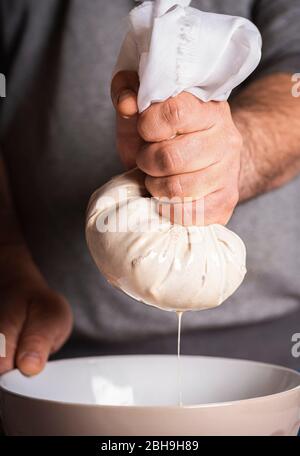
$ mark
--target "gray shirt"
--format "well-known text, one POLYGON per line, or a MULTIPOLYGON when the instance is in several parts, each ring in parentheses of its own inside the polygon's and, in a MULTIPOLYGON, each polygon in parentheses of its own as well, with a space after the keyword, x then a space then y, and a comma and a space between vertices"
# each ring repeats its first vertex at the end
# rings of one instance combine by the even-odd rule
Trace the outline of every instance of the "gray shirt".
MULTIPOLYGON (((84 236, 85 210, 90 194, 113 175, 122 171, 115 147, 114 113, 109 96, 110 77, 124 31, 124 23, 122 19, 135 4, 132 0, 103 1, 99 0, 41 0, 0 0, 0 71, 7 76, 7 98, 0 101, 0 128, 2 152, 8 171, 15 204, 21 225, 35 260, 51 286, 61 292, 69 299, 75 314, 75 334, 100 341, 140 339, 144 336, 176 332, 176 321, 173 314, 161 311, 134 301, 111 287, 99 273, 89 255, 84 236)), ((228 225, 244 239, 248 253, 248 274, 242 286, 225 304, 215 309, 186 315, 184 324, 185 329, 220 327, 272 319, 299 308, 300 296, 300 253, 299 234, 300 205, 299 201, 300 177, 282 188, 254 199, 239 206, 228 225)), ((194 0, 191 5, 203 10, 242 16, 252 19, 260 29, 264 41, 262 62, 253 77, 281 71, 293 73, 300 71, 300 2, 296 0, 194 0)))

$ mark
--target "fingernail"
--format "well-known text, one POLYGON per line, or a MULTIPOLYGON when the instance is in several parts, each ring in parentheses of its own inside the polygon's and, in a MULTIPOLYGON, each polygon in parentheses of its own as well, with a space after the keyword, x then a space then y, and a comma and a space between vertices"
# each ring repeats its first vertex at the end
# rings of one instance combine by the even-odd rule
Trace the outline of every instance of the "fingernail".
POLYGON ((129 89, 127 89, 122 92, 121 93, 118 98, 118 103, 119 103, 123 101, 130 96, 134 95, 133 94, 133 91, 129 89))
MULTIPOLYGON (((128 98, 133 94, 131 90, 127 89, 120 93, 118 100, 118 104, 122 102, 128 98)), ((121 115, 122 118, 125 119, 130 119, 130 116, 125 115, 121 115)))

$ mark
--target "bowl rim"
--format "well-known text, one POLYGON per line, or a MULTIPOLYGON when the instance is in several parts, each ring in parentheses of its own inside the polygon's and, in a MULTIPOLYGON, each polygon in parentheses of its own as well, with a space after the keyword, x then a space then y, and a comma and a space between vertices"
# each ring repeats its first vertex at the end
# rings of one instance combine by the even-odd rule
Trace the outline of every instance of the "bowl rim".
MULTIPOLYGON (((290 373, 299 377, 299 384, 292 388, 278 393, 244 399, 241 399, 229 401, 215 402, 205 404, 201 404, 180 405, 176 404, 168 405, 123 405, 95 404, 81 403, 34 397, 25 394, 13 392, 3 385, 3 378, 19 370, 15 369, 0 375, 0 405, 1 403, 1 394, 8 395, 27 400, 62 406, 86 408, 87 407, 109 409, 121 409, 140 410, 142 409, 153 410, 157 409, 162 410, 174 410, 201 409, 223 407, 229 407, 252 403, 282 398, 300 391, 300 372, 287 367, 269 363, 241 358, 234 358, 196 355, 180 355, 184 358, 197 358, 249 363, 284 371, 290 373)), ((167 354, 162 354, 128 355, 111 355, 79 357, 61 359, 48 361, 47 364, 61 364, 66 362, 95 361, 104 358, 133 358, 156 357, 160 358, 167 357, 177 357, 177 355, 167 354)))

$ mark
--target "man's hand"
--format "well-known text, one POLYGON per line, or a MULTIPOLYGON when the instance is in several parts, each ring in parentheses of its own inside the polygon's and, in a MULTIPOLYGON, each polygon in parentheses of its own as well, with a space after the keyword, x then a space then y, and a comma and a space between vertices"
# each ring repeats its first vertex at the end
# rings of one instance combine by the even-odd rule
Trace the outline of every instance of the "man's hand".
MULTIPOLYGON (((137 166, 147 174, 145 183, 148 190, 154 197, 181 198, 188 197, 194 199, 193 210, 197 210, 197 201, 204 199, 204 224, 218 223, 223 224, 227 223, 239 199, 239 186, 240 154, 242 147, 241 136, 234 124, 228 103, 224 102, 202 102, 191 94, 184 92, 163 102, 153 104, 141 114, 137 114, 136 94, 138 89, 138 78, 134 72, 119 72, 112 81, 112 98, 117 111, 117 145, 122 159, 127 167, 137 166)), ((184 219, 190 217, 190 204, 181 206, 184 219)))
POLYGON ((26 375, 33 375, 39 373, 43 368, 50 354, 59 349, 70 333, 72 325, 72 315, 69 305, 63 297, 50 289, 35 265, 26 247, 22 244, 1 246, 0 271, 0 332, 6 336, 6 358, 0 358, 0 375, 16 366, 26 375))

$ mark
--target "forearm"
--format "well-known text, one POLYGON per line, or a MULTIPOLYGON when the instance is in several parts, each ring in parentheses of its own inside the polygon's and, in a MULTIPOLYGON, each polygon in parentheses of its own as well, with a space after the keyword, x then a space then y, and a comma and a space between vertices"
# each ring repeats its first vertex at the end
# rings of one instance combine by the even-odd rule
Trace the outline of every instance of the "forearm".
POLYGON ((72 324, 72 313, 69 305, 63 297, 50 289, 33 261, 29 251, 23 239, 17 220, 10 191, 4 163, 0 156, 0 296, 0 333, 5 335, 7 348, 5 357, 0 358, 0 375, 16 367, 22 371, 26 376, 36 374, 42 370, 48 358, 49 354, 55 352, 64 342, 71 332, 72 324))
POLYGON ((255 81, 235 98, 231 102, 232 115, 236 125, 242 135, 244 143, 241 158, 240 187, 240 202, 278 187, 288 182, 300 172, 300 99, 291 96, 291 74, 275 74, 255 81))

